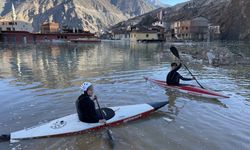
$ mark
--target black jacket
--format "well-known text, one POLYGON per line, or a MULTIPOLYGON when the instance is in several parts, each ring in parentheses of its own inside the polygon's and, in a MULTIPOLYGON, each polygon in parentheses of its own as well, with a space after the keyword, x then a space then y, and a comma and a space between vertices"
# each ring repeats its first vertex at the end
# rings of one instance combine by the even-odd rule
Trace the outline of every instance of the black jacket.
POLYGON ((94 101, 90 99, 89 95, 86 93, 81 95, 80 95, 76 102, 76 107, 78 115, 80 121, 90 123, 95 123, 99 121, 99 120, 98 116, 96 112, 95 105, 94 101))
POLYGON ((180 81, 180 79, 185 81, 189 81, 193 79, 189 78, 185 78, 180 75, 177 71, 181 68, 182 64, 180 63, 175 69, 170 71, 167 76, 166 81, 167 84, 170 85, 179 85, 180 81))

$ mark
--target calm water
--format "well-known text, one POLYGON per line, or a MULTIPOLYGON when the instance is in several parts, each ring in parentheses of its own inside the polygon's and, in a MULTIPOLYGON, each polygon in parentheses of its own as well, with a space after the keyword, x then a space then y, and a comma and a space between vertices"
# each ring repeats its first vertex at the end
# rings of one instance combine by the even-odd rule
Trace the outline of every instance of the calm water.
MULTIPOLYGON (((32 126, 70 114, 75 113, 75 101, 79 94, 79 87, 83 81, 92 81, 95 85, 96 94, 102 106, 112 106, 169 100, 170 104, 147 118, 122 125, 112 128, 115 139, 115 149, 176 149, 243 149, 249 149, 250 133, 250 66, 244 65, 225 66, 215 68, 199 61, 191 60, 187 63, 191 70, 205 87, 230 95, 231 99, 213 100, 205 99, 167 92, 144 81, 143 76, 149 76, 153 78, 164 80, 170 64, 174 59, 168 50, 169 44, 133 44, 118 42, 103 42, 99 44, 75 45, 71 44, 59 45, 0 45, 0 133, 2 134, 32 126), (167 121, 162 118, 168 118, 173 121, 167 121)), ((12 144, 6 142, 0 143, 0 149, 94 149, 110 149, 104 129, 99 131, 80 135, 57 138, 27 140, 12 144)), ((218 44, 218 46, 225 46, 232 50, 239 50, 246 58, 250 57, 249 52, 250 45, 244 44, 233 44, 218 44)), ((186 76, 190 76, 183 68, 180 72, 186 76)))

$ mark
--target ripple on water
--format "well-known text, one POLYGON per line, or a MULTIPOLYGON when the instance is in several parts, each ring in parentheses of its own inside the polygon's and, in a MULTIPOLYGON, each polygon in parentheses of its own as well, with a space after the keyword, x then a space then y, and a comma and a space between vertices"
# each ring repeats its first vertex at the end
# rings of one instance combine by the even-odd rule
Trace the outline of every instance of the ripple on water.
MULTIPOLYGON (((230 99, 212 100, 189 96, 173 92, 167 92, 144 81, 143 76, 148 76, 158 79, 165 80, 170 64, 174 59, 168 49, 170 45, 152 44, 128 44, 112 42, 105 42, 100 44, 76 45, 72 44, 60 45, 29 45, 25 47, 0 47, 5 50, 0 52, 0 62, 4 62, 0 70, 0 133, 7 133, 44 122, 70 114, 75 113, 75 101, 79 94, 79 86, 86 80, 94 83, 96 93, 102 106, 114 106, 169 100, 169 104, 158 112, 147 118, 112 128, 116 141, 117 149, 185 149, 248 149, 250 138, 249 122, 250 118, 249 99, 249 81, 247 68, 217 68, 204 65, 201 60, 197 63, 191 59, 187 64, 190 69, 205 87, 230 95, 230 99), (163 118, 172 119, 168 121, 163 118)), ((104 129, 99 131, 73 136, 58 138, 49 138, 23 141, 12 145, 5 143, 0 143, 0 149, 8 149, 12 148, 19 149, 109 149, 104 129)), ((190 76, 184 68, 179 71, 184 76, 190 76)))

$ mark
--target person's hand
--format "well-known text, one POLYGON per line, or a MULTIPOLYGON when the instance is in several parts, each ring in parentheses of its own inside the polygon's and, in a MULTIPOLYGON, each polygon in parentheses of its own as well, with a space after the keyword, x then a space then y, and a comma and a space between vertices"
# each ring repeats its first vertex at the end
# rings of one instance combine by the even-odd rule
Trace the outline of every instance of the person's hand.
POLYGON ((106 120, 105 119, 101 119, 100 121, 99 119, 99 123, 106 124, 106 120))
POLYGON ((94 94, 93 101, 97 100, 97 96, 95 95, 94 94))

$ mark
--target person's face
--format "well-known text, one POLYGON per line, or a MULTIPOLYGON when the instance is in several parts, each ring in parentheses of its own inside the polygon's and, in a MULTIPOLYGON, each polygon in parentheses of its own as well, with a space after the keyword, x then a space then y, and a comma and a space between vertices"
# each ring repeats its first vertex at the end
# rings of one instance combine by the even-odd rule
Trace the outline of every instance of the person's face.
POLYGON ((92 96, 94 92, 94 90, 93 86, 92 86, 88 88, 87 93, 89 96, 92 96))
POLYGON ((175 64, 173 67, 172 65, 172 70, 174 70, 177 66, 175 64))

